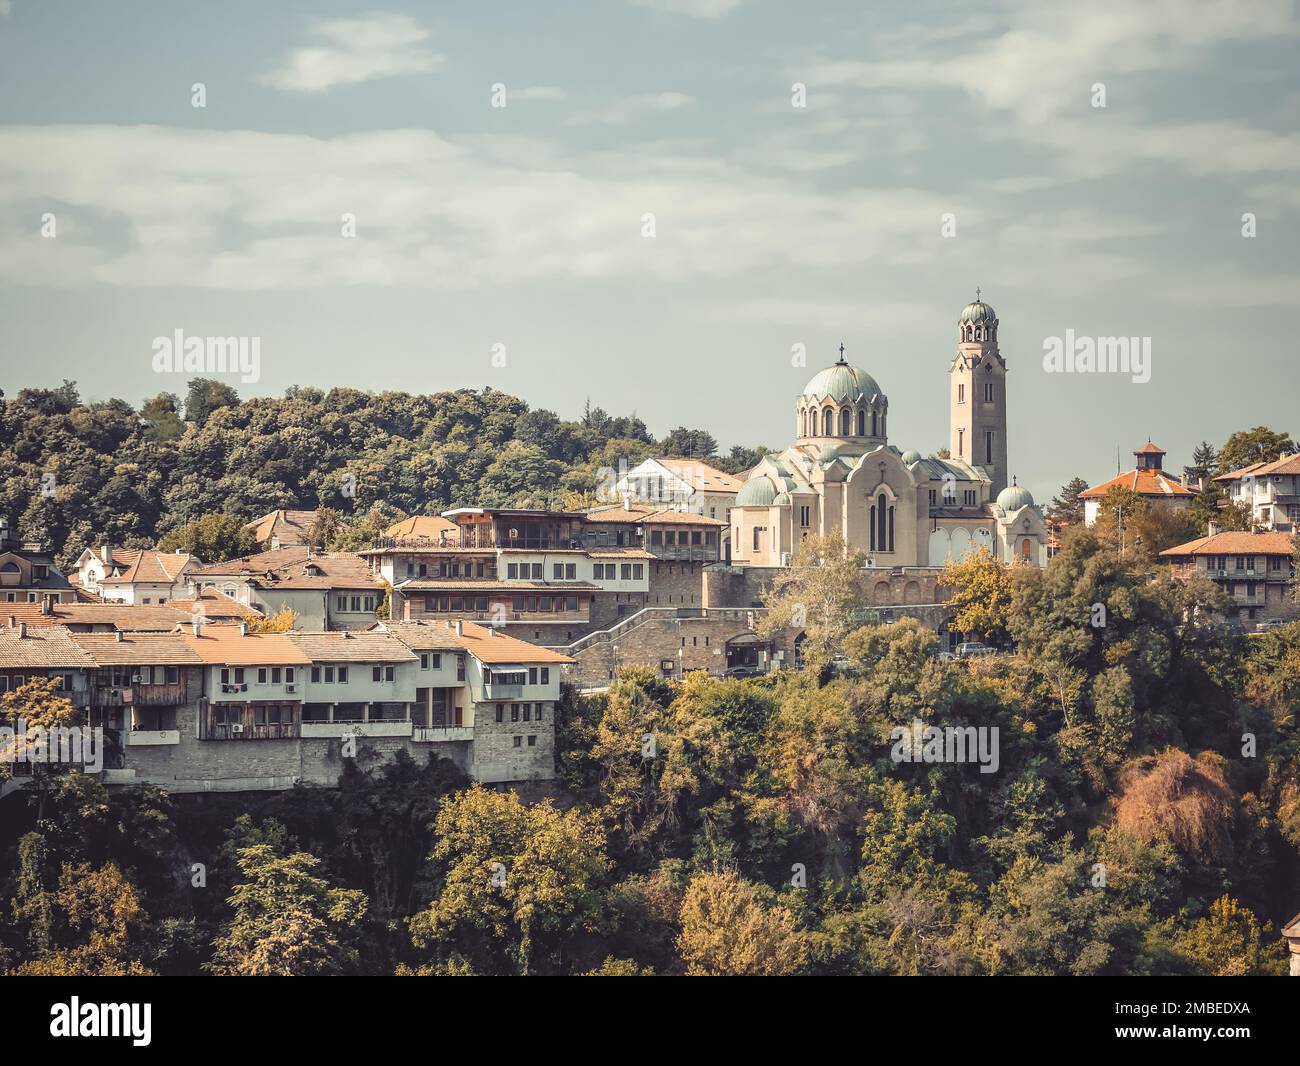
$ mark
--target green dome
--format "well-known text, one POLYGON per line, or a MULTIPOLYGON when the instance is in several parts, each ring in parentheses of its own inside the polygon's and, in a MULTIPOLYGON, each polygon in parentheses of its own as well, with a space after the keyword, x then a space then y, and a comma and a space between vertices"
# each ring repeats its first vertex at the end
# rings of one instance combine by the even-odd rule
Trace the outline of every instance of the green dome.
POLYGON ((777 494, 773 501, 773 505, 778 506, 790 506, 791 502, 790 496, 785 491, 777 494))
POLYGON ((921 453, 916 450, 909 450, 901 455, 901 461, 908 466, 921 461, 922 457, 921 453))
POLYGON ((1032 495, 1027 489, 1014 484, 1002 490, 997 496, 996 503, 1005 513, 1010 513, 1018 510, 1026 506, 1032 506, 1034 502, 1032 495))
POLYGON ((771 506, 774 502, 777 494, 776 489, 772 482, 765 476, 760 475, 745 482, 737 494, 735 505, 739 507, 754 506, 771 506))
POLYGON ((824 369, 809 381, 802 394, 804 398, 824 399, 828 397, 838 402, 850 402, 862 397, 869 399, 878 396, 884 399, 882 391, 874 379, 863 370, 842 362, 824 369))
POLYGON ((996 321, 997 317, 993 308, 988 304, 977 298, 977 300, 969 304, 963 309, 959 321, 966 322, 991 322, 996 321))

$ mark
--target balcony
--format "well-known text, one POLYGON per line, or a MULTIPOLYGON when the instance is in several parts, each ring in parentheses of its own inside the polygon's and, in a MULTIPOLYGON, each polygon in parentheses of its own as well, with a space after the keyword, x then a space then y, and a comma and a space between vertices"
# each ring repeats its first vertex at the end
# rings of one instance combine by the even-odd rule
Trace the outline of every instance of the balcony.
POLYGON ((414 729, 412 737, 413 742, 424 743, 473 741, 473 726, 435 726, 429 727, 419 726, 414 729))
POLYGON ((410 737, 412 733, 412 723, 408 721, 384 721, 363 722, 302 722, 300 736, 305 739, 322 738, 340 738, 347 735, 362 737, 410 737))
POLYGON ((208 721, 203 724, 199 739, 208 740, 237 741, 249 741, 283 739, 297 739, 300 735, 300 725, 296 722, 253 724, 226 724, 208 721))
POLYGON ((97 686, 93 691, 92 703, 95 708, 123 707, 127 705, 140 706, 178 706, 186 702, 184 684, 138 685, 117 687, 105 686, 97 686))
POLYGON ((180 741, 179 731, 174 729, 167 730, 133 730, 125 733, 125 740, 128 747, 145 746, 161 746, 178 745, 180 741))
POLYGON ((483 701, 499 701, 517 699, 523 697, 524 689, 523 684, 511 684, 491 683, 482 685, 483 701))

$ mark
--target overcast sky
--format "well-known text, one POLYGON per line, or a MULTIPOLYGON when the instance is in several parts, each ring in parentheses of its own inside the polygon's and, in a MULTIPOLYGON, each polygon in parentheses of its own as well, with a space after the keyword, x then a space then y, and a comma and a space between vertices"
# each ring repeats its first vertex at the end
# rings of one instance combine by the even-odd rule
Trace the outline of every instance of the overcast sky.
POLYGON ((787 445, 794 431, 793 398, 840 344, 889 394, 891 443, 929 453, 947 444, 948 378, 959 312, 978 286, 998 311, 1008 374, 1010 467, 1043 503, 1072 474, 1099 482, 1150 435, 1179 470, 1197 441, 1258 424, 1300 433, 1295 353, 1300 299, 1300 19, 1292 2, 806 3, 748 0, 446 3, 80 2, 0 0, 0 385, 8 392, 75 379, 88 399, 183 391, 185 380, 152 370, 153 338, 174 333, 260 337, 262 375, 242 395, 280 394, 290 384, 426 391, 489 385, 574 418, 588 399, 612 413, 638 412, 657 435, 684 423, 731 443, 787 445), (1045 373, 1044 342, 1065 335, 1151 337, 1152 377, 1045 373), (791 366, 794 345, 806 346, 808 366, 791 366))

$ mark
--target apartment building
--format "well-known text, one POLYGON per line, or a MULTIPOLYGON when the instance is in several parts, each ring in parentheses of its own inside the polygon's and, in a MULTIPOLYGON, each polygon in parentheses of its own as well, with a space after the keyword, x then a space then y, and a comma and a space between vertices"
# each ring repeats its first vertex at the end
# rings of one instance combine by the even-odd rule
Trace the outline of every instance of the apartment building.
POLYGON ((1292 532, 1300 528, 1300 455, 1285 452, 1279 459, 1266 463, 1257 463, 1218 476, 1213 480, 1223 487, 1234 504, 1248 506, 1252 523, 1262 529, 1283 532, 1292 532))
POLYGON ((1290 622, 1300 619, 1300 605, 1295 602, 1292 593, 1294 539, 1292 533, 1278 531, 1256 532, 1220 532, 1162 551, 1161 557, 1169 561, 1173 574, 1182 577, 1199 576, 1213 581, 1231 600, 1227 620, 1247 625, 1274 620, 1290 622))
POLYGON ((188 573, 191 589, 186 596, 212 589, 269 617, 287 608, 296 615, 295 627, 304 630, 362 629, 373 623, 386 591, 382 580, 376 577, 362 557, 352 552, 321 553, 305 545, 283 547, 218 563, 197 566, 188 573))

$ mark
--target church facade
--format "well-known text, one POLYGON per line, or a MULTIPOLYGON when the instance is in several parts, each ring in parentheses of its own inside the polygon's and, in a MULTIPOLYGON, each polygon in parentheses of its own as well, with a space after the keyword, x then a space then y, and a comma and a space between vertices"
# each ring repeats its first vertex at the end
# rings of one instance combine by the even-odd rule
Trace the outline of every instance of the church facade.
POLYGON ((889 400, 873 376, 842 358, 813 377, 795 402, 796 440, 782 452, 766 456, 748 473, 730 513, 733 565, 788 566, 805 535, 840 533, 849 545, 866 553, 869 566, 885 568, 940 567, 983 548, 1004 562, 1022 560, 1041 567, 1046 561, 1047 528, 1044 518, 1028 490, 1008 482, 1006 365, 998 346, 998 320, 992 307, 978 298, 959 315, 957 349, 949 367, 950 439, 944 453, 925 456, 918 450, 901 450, 888 440, 889 400))

